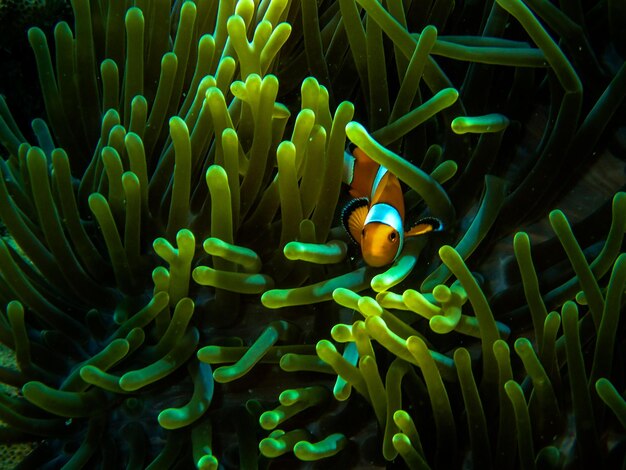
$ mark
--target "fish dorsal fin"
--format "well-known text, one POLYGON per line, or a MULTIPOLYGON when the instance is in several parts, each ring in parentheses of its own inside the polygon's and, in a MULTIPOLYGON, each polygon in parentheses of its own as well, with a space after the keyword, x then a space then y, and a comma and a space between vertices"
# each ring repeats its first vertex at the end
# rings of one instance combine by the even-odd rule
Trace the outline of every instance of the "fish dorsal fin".
POLYGON ((422 235, 423 234, 430 232, 443 230, 443 223, 439 219, 432 217, 426 217, 417 221, 410 229, 405 232, 406 237, 422 235))
POLYGON ((367 198, 357 198, 350 201, 343 209, 341 216, 342 225, 349 235, 353 242, 358 244, 361 236, 361 234, 369 208, 369 202, 367 198))

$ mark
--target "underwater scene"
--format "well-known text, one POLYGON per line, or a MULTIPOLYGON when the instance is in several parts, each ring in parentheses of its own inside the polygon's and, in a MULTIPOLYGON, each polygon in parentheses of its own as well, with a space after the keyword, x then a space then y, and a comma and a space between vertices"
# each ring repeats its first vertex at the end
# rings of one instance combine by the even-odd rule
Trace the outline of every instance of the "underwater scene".
POLYGON ((0 0, 0 469, 590 469, 626 469, 626 320, 626 307, 626 0, 0 0))

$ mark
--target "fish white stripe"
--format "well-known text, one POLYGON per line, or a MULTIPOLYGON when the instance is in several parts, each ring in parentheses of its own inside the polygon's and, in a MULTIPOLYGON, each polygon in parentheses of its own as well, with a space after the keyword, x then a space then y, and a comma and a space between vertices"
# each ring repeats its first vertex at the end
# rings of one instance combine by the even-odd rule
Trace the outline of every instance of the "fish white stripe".
POLYGON ((344 150, 344 161, 343 166, 342 181, 346 184, 351 185, 354 177, 355 158, 351 154, 344 150))
POLYGON ((397 209, 390 205, 385 203, 378 203, 371 206, 365 220, 365 224, 372 222, 379 222, 390 226, 396 230, 402 233, 402 220, 397 209))
POLYGON ((403 223, 400 214, 396 208, 386 203, 377 203, 370 207, 364 223, 366 225, 371 222, 377 222, 385 224, 393 228, 398 232, 399 240, 398 249, 394 258, 394 261, 402 250, 404 241, 404 236, 403 223))
POLYGON ((370 199, 373 199, 377 189, 382 179, 387 172, 388 170, 384 167, 381 165, 379 168, 375 177, 372 185, 370 199))

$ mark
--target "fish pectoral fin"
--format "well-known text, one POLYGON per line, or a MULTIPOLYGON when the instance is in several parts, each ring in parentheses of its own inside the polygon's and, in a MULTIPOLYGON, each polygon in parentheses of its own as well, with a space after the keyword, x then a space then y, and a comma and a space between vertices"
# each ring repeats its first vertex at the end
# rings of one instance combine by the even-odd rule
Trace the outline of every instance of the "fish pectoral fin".
POLYGON ((358 198, 350 201, 344 208, 341 215, 341 221, 344 228, 349 235, 353 242, 358 244, 361 236, 361 234, 369 208, 369 200, 366 198, 358 198))
POLYGON ((443 223, 439 219, 432 217, 427 217, 417 221, 409 230, 405 231, 405 237, 418 236, 430 232, 443 230, 443 223))

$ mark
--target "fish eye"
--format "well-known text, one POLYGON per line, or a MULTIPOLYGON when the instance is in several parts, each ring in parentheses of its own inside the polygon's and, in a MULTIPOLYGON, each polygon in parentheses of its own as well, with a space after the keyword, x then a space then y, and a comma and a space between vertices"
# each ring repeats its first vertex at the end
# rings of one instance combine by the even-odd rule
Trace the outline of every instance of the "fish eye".
POLYGON ((395 242, 396 238, 397 238, 397 234, 394 232, 393 232, 389 234, 388 238, 391 242, 395 242))

